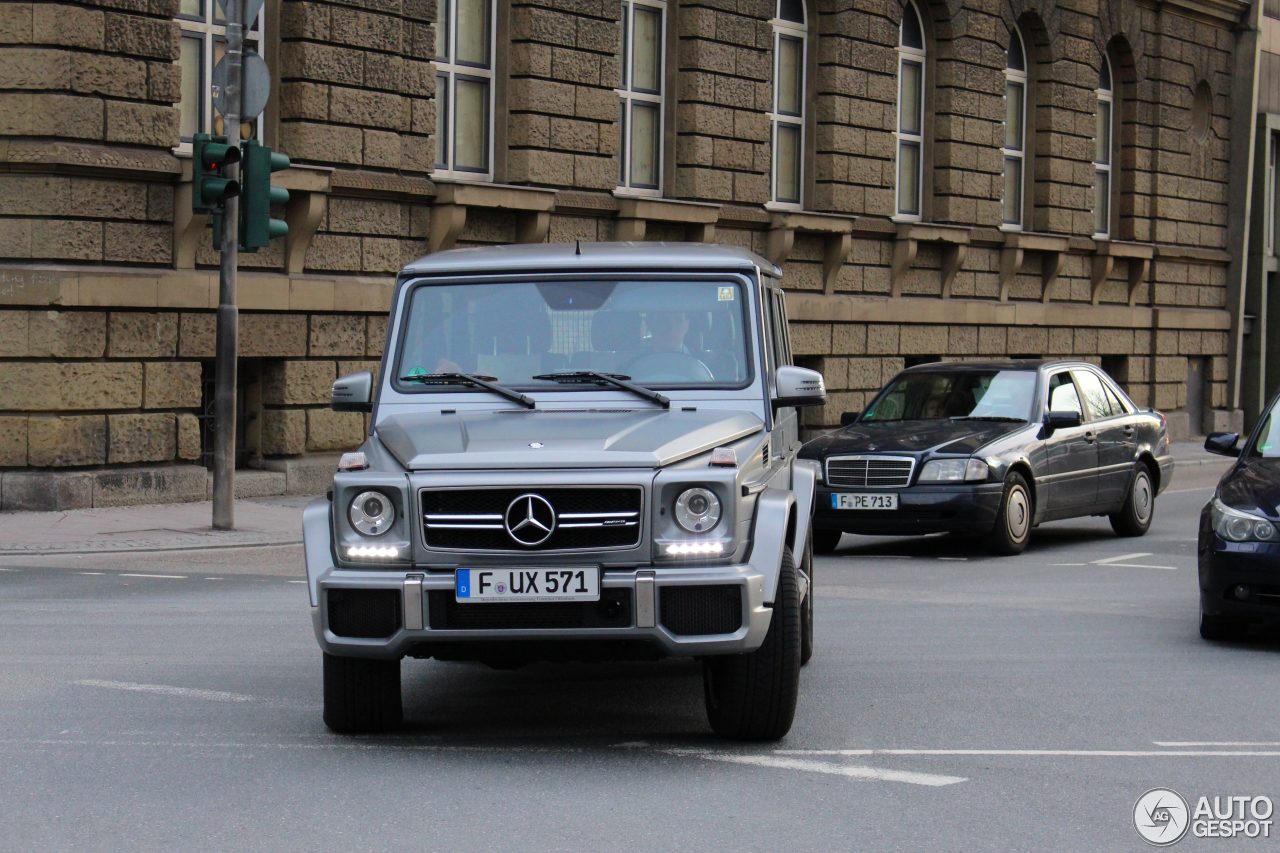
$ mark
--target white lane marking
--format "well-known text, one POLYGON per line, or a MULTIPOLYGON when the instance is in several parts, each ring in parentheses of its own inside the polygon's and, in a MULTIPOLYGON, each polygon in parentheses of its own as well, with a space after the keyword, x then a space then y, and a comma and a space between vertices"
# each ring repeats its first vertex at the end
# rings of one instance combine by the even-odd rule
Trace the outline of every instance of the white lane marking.
POLYGON ((1120 555, 1092 561, 1096 565, 1105 565, 1124 562, 1135 559, 1153 555, 1149 552, 1137 552, 1135 553, 1120 555))
POLYGON ((940 556, 936 558, 941 561, 968 561, 969 558, 965 557, 956 557, 940 556))
POLYGON ((101 576, 106 573, 100 572, 91 572, 85 571, 87 572, 79 572, 76 574, 87 576, 101 576))
POLYGON ((183 575, 148 574, 137 573, 120 573, 119 577, 141 578, 158 579, 185 579, 188 577, 183 575))
POLYGON ((1082 567, 1090 564, 1086 563, 1071 562, 1067 563, 1061 563, 1051 564, 1052 567, 1082 567))
POLYGON ((288 580, 287 583, 294 584, 305 584, 309 581, 300 580, 288 580))
POLYGON ((1154 741, 1155 746, 1169 747, 1280 747, 1280 741, 1154 741))
POLYGON ((206 577, 202 580, 209 581, 220 581, 225 579, 220 577, 206 577))
POLYGON ((1212 492, 1217 486, 1204 486, 1201 487, 1171 490, 1166 490, 1160 494, 1164 495, 1200 492, 1212 492))
POLYGON ((1091 565, 1125 568, 1136 568, 1177 571, 1176 567, 1159 565, 1132 563, 1127 561, 1134 559, 1151 556, 1151 552, 1139 552, 1137 553, 1116 556, 1093 561, 1091 565))
POLYGON ((0 572, 17 572, 22 570, 12 568, 8 568, 0 567, 0 572))
POLYGON ((1272 750, 1261 751, 1253 750, 1102 750, 1039 749, 839 749, 835 750, 774 750, 780 755, 824 755, 854 757, 877 756, 982 756, 993 757, 1004 756, 1027 757, 1113 757, 1122 758, 1169 757, 1280 757, 1280 751, 1272 750))
POLYGON ((200 699, 211 701, 237 703, 256 701, 256 697, 230 692, 152 684, 87 679, 74 682, 78 685, 161 695, 200 699))
POLYGON ((683 749, 667 749, 661 751, 675 755, 694 757, 704 760, 841 776, 849 778, 885 781, 935 787, 945 786, 967 781, 967 777, 952 776, 861 766, 847 765, 796 758, 787 758, 776 756, 721 753, 683 749))

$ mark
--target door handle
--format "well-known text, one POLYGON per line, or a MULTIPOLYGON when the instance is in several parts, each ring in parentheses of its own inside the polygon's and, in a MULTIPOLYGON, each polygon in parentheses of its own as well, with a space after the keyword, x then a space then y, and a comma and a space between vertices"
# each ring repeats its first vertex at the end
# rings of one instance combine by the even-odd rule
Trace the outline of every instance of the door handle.
POLYGON ((1135 432, 1135 427, 1132 425, 1128 425, 1124 427, 1124 434, 1127 436, 1133 436, 1135 432))
POLYGON ((1097 436, 1091 431, 1085 433, 1083 437, 1086 442, 1093 444, 1097 436))

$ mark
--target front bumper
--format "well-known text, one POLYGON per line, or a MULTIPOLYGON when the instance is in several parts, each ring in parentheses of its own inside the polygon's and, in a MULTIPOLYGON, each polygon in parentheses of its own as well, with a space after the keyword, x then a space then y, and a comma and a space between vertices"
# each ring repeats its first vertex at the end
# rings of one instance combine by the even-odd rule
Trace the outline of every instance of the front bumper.
POLYGON ((897 492, 899 503, 898 510, 838 510, 833 507, 833 494, 867 492, 872 490, 819 485, 815 502, 814 528, 870 535, 883 534, 888 535, 919 534, 954 531, 959 532, 985 532, 994 528, 1003 492, 1003 485, 999 483, 982 483, 974 485, 909 486, 896 490, 879 490, 884 493, 897 492))
POLYGON ((1198 551, 1198 566, 1202 612, 1212 616, 1226 616, 1261 621, 1280 620, 1280 543, 1253 542, 1237 543, 1223 540, 1206 523, 1202 521, 1198 551), (1242 586, 1247 588, 1247 598, 1239 598, 1235 591, 1242 586))
POLYGON ((329 567, 317 576, 318 605, 311 608, 317 640, 324 651, 336 655, 399 659, 406 655, 427 653, 436 644, 538 641, 576 641, 644 643, 663 656, 685 657, 748 652, 760 647, 767 632, 772 611, 764 602, 765 577, 749 564, 725 566, 644 567, 628 570, 605 570, 601 576, 601 604, 572 605, 591 615, 608 603, 619 604, 622 624, 592 626, 588 617, 583 627, 505 627, 499 608, 532 606, 478 603, 453 606, 454 572, 432 572, 408 567, 394 570, 359 570, 329 567), (665 624, 662 610, 663 588, 694 586, 737 589, 741 611, 740 625, 731 632, 719 634, 678 634, 665 624), (395 631, 386 637, 368 638, 339 635, 331 623, 330 597, 338 590, 380 590, 397 593, 402 613, 395 631), (450 612, 480 617, 485 626, 455 627, 435 625, 432 620, 450 612))

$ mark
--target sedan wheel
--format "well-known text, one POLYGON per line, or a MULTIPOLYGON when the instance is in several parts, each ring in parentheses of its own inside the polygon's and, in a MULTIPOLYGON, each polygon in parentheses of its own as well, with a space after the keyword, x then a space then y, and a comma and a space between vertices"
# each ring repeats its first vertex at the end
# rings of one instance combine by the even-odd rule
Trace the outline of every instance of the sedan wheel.
POLYGON ((1121 536, 1131 537, 1144 535, 1149 528, 1153 518, 1155 498, 1155 492, 1148 467, 1144 463, 1139 463, 1132 480, 1125 504, 1119 512, 1109 515, 1109 520, 1115 532, 1121 536))
POLYGON ((993 553, 1000 555, 1013 555, 1023 552, 1029 540, 1033 516, 1033 506, 1028 485, 1024 477, 1018 473, 1011 473, 1006 480, 1005 487, 995 525, 989 544, 993 553))

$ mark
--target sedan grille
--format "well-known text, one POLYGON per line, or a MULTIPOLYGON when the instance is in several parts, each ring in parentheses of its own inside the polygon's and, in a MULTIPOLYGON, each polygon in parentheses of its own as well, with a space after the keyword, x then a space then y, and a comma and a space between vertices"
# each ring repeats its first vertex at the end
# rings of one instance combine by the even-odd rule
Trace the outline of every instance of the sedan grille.
POLYGON ((550 487, 528 488, 431 489, 421 491, 424 539, 428 548, 444 550, 510 551, 603 550, 635 547, 640 543, 643 493, 639 487, 550 487))
POLYGON ((880 456, 851 456, 828 458, 826 465, 826 483, 832 486, 879 489, 907 487, 910 483, 915 463, 914 457, 880 456))

